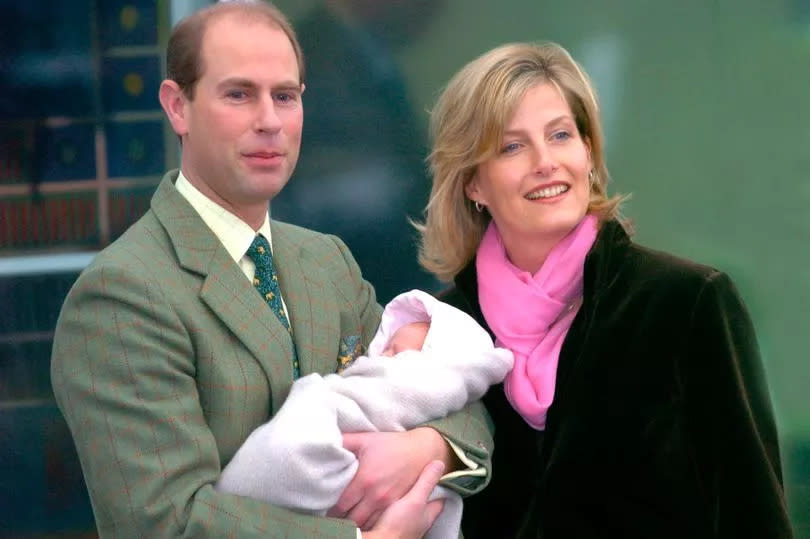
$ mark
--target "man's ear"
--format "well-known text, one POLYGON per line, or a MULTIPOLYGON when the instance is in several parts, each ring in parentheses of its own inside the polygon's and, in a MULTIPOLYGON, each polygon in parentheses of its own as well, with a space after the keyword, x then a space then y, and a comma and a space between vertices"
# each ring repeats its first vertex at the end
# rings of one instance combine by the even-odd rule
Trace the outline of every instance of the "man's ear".
POLYGON ((166 79, 162 82, 159 89, 159 100, 173 129, 178 136, 183 137, 188 131, 186 113, 186 106, 188 99, 175 81, 166 79))

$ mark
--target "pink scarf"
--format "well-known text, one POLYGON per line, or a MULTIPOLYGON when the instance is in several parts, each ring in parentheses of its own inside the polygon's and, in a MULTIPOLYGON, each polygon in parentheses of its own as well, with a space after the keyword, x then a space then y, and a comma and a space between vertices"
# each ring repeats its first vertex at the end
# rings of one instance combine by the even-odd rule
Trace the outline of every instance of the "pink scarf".
POLYGON ((597 219, 593 216, 586 216, 579 225, 552 249, 543 265, 534 276, 519 269, 508 260, 497 226, 491 221, 478 248, 476 266, 480 305, 485 318, 496 337, 496 344, 510 349, 515 355, 514 369, 505 378, 505 392, 510 403, 533 428, 540 430, 545 428, 546 414, 554 395, 557 366, 561 346, 581 303, 585 258, 596 238, 598 230, 597 219))

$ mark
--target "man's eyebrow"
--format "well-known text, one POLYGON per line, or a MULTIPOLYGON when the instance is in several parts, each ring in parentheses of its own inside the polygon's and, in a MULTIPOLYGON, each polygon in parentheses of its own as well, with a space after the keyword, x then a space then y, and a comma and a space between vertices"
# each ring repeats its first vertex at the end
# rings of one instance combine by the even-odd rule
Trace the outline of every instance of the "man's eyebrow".
MULTIPOLYGON (((223 80, 218 83, 217 87, 230 87, 253 88, 259 87, 256 83, 250 79, 239 77, 232 77, 223 80)), ((273 85, 272 89, 274 90, 301 91, 301 84, 292 80, 286 80, 273 85)))
POLYGON ((217 86, 219 87, 234 86, 246 88, 251 87, 256 87, 255 83, 249 79, 243 78, 236 77, 224 79, 217 86))
POLYGON ((273 86, 273 90, 286 90, 301 91, 301 84, 293 81, 283 81, 273 86))

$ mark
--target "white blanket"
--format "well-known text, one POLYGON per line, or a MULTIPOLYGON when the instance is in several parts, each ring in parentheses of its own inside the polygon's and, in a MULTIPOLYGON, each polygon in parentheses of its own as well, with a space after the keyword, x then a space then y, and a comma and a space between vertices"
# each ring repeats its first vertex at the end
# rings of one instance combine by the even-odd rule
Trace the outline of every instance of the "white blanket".
MULTIPOLYGON (((369 356, 360 357, 341 374, 311 374, 297 380, 284 404, 269 422, 255 429, 224 469, 215 487, 219 490, 259 499, 298 511, 322 515, 334 505, 357 471, 358 463, 355 455, 342 447, 342 432, 403 431, 461 409, 468 403, 482 397, 490 385, 501 381, 514 364, 511 352, 493 346, 491 338, 471 317, 423 292, 414 290, 397 296, 385 308, 378 331, 369 346, 369 356), (422 351, 405 351, 394 357, 379 356, 392 334, 402 325, 417 321, 430 321, 430 327, 422 351)), ((431 498, 445 498, 444 509, 426 536, 432 539, 455 539, 459 534, 462 505, 460 495, 438 486, 431 498)))

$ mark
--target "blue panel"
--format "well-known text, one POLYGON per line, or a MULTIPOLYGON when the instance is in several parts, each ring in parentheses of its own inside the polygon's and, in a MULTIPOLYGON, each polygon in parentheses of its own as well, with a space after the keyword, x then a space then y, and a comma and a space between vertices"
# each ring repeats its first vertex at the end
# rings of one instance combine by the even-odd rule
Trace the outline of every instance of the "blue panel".
POLYGON ((78 275, 71 273, 55 273, 57 274, 21 275, 0 279, 0 305, 12 307, 0 309, 0 334, 6 334, 32 332, 46 332, 53 331, 63 302, 78 275))
POLYGON ((0 415, 0 493, 3 509, 2 536, 15 537, 34 532, 66 532, 72 530, 94 530, 92 513, 77 456, 66 425, 54 402, 46 402, 39 405, 25 405, 4 410, 0 415))
MULTIPOLYGON (((155 190, 155 185, 148 185, 122 189, 115 189, 110 192, 109 213, 110 211, 110 240, 116 240, 125 230, 146 213, 150 206, 151 199, 155 190)), ((157 177, 154 182, 157 183, 157 177)))
POLYGON ((52 342, 49 338, 40 340, 29 340, 18 342, 12 342, 0 340, 0 402, 22 401, 32 399, 52 399, 52 393, 49 372, 52 342))
POLYGON ((29 179, 30 171, 30 157, 28 149, 26 146, 26 130, 12 127, 8 129, 0 128, 0 184, 23 183, 29 179))
POLYGON ((163 174, 165 167, 165 161, 163 137, 163 125, 161 121, 143 121, 145 122, 108 123, 106 127, 108 158, 108 169, 110 178, 154 175, 163 174))
POLYGON ((107 112, 135 111, 156 110, 160 108, 158 97, 158 90, 161 79, 160 65, 158 56, 146 56, 131 58, 108 58, 104 60, 102 70, 103 87, 102 85, 104 107, 107 112))
POLYGON ((93 89, 92 34, 90 0, 78 0, 67 2, 0 0, 0 19, 2 26, 0 33, 0 118, 29 118, 43 116, 85 116, 93 114, 93 89))
POLYGON ((99 3, 99 24, 101 44, 102 48, 121 46, 146 45, 157 45, 157 0, 106 0, 99 3))
POLYGON ((36 168, 32 175, 34 180, 47 181, 73 180, 80 179, 92 179, 96 178, 95 153, 95 126, 89 123, 68 125, 64 127, 52 128, 43 126, 37 129, 35 139, 36 168))

